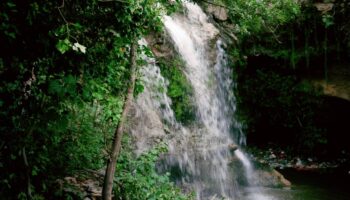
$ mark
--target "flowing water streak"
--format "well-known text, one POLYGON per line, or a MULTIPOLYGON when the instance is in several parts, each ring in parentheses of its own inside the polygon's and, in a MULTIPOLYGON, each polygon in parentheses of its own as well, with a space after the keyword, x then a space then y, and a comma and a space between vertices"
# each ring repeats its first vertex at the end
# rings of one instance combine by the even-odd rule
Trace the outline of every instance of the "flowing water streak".
POLYGON ((139 45, 143 46, 143 53, 139 56, 146 63, 139 70, 144 87, 144 91, 135 98, 133 119, 131 133, 135 139, 136 153, 140 154, 149 150, 157 143, 165 139, 164 124, 165 120, 169 126, 177 127, 178 123, 176 122, 175 115, 171 107, 171 100, 167 95, 168 81, 160 74, 160 69, 156 64, 156 62, 153 56, 147 56, 145 52, 148 44, 145 39, 139 40, 139 45))

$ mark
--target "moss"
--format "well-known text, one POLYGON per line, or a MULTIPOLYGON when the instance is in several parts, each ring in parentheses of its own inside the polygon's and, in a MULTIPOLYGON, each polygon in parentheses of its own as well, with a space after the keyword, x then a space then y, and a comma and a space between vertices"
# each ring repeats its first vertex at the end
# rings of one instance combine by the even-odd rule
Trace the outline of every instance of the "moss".
POLYGON ((192 98, 193 94, 193 89, 188 81, 185 76, 181 69, 184 65, 183 61, 179 58, 175 58, 170 60, 159 59, 159 66, 161 70, 162 75, 169 81, 169 84, 167 94, 172 100, 172 109, 174 110, 176 119, 183 124, 187 125, 194 121, 195 117, 195 106, 192 98))

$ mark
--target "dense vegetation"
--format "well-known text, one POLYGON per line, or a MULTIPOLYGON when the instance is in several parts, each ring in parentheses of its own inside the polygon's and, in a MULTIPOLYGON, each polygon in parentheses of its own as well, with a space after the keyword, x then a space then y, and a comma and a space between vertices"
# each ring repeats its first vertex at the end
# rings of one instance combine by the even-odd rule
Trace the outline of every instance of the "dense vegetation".
MULTIPOLYGON (((40 0, 24 1, 9 0, 0 2, 0 45, 1 49, 0 64, 0 197, 10 199, 18 199, 69 198, 70 194, 59 192, 57 180, 81 170, 102 168, 105 164, 112 135, 118 123, 129 81, 129 52, 130 44, 149 32, 161 30, 161 12, 172 12, 177 6, 176 2, 170 4, 166 1, 67 1, 44 1, 40 0), (158 3, 163 4, 167 9, 162 8, 158 3)), ((118 167, 122 173, 117 181, 124 188, 116 188, 116 194, 122 198, 137 199, 147 196, 158 199, 167 199, 182 198, 165 177, 157 175, 154 171, 154 162, 158 151, 147 154, 136 159, 126 151, 121 157, 121 163, 118 167), (141 186, 144 190, 138 190, 141 186)))

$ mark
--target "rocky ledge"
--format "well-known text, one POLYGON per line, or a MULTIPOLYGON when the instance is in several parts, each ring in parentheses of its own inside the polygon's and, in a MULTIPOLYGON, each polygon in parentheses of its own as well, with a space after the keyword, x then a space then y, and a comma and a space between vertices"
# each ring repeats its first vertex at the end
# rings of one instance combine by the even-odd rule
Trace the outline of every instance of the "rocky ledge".
MULTIPOLYGON (((251 154, 250 155, 251 159, 255 161, 258 164, 264 165, 268 165, 275 169, 284 169, 288 168, 297 170, 298 171, 314 171, 331 170, 339 168, 344 168, 344 166, 348 166, 350 162, 349 157, 350 159, 349 153, 345 152, 346 151, 342 152, 342 156, 334 159, 330 161, 320 160, 319 158, 311 157, 300 157, 288 155, 285 151, 278 149, 278 150, 270 148, 266 150, 249 150, 251 154)), ((347 169, 350 175, 350 168, 347 169)))

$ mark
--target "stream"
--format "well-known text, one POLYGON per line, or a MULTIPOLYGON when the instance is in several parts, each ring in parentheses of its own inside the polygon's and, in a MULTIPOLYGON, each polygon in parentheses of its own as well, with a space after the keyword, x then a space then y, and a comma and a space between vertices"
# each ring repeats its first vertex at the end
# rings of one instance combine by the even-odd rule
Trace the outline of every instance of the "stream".
POLYGON ((265 194, 270 196, 272 200, 276 199, 283 200, 350 200, 350 184, 349 180, 350 176, 344 173, 334 172, 328 172, 324 173, 316 172, 302 172, 290 169, 281 171, 286 178, 292 182, 292 187, 284 189, 280 188, 262 188, 265 194))

